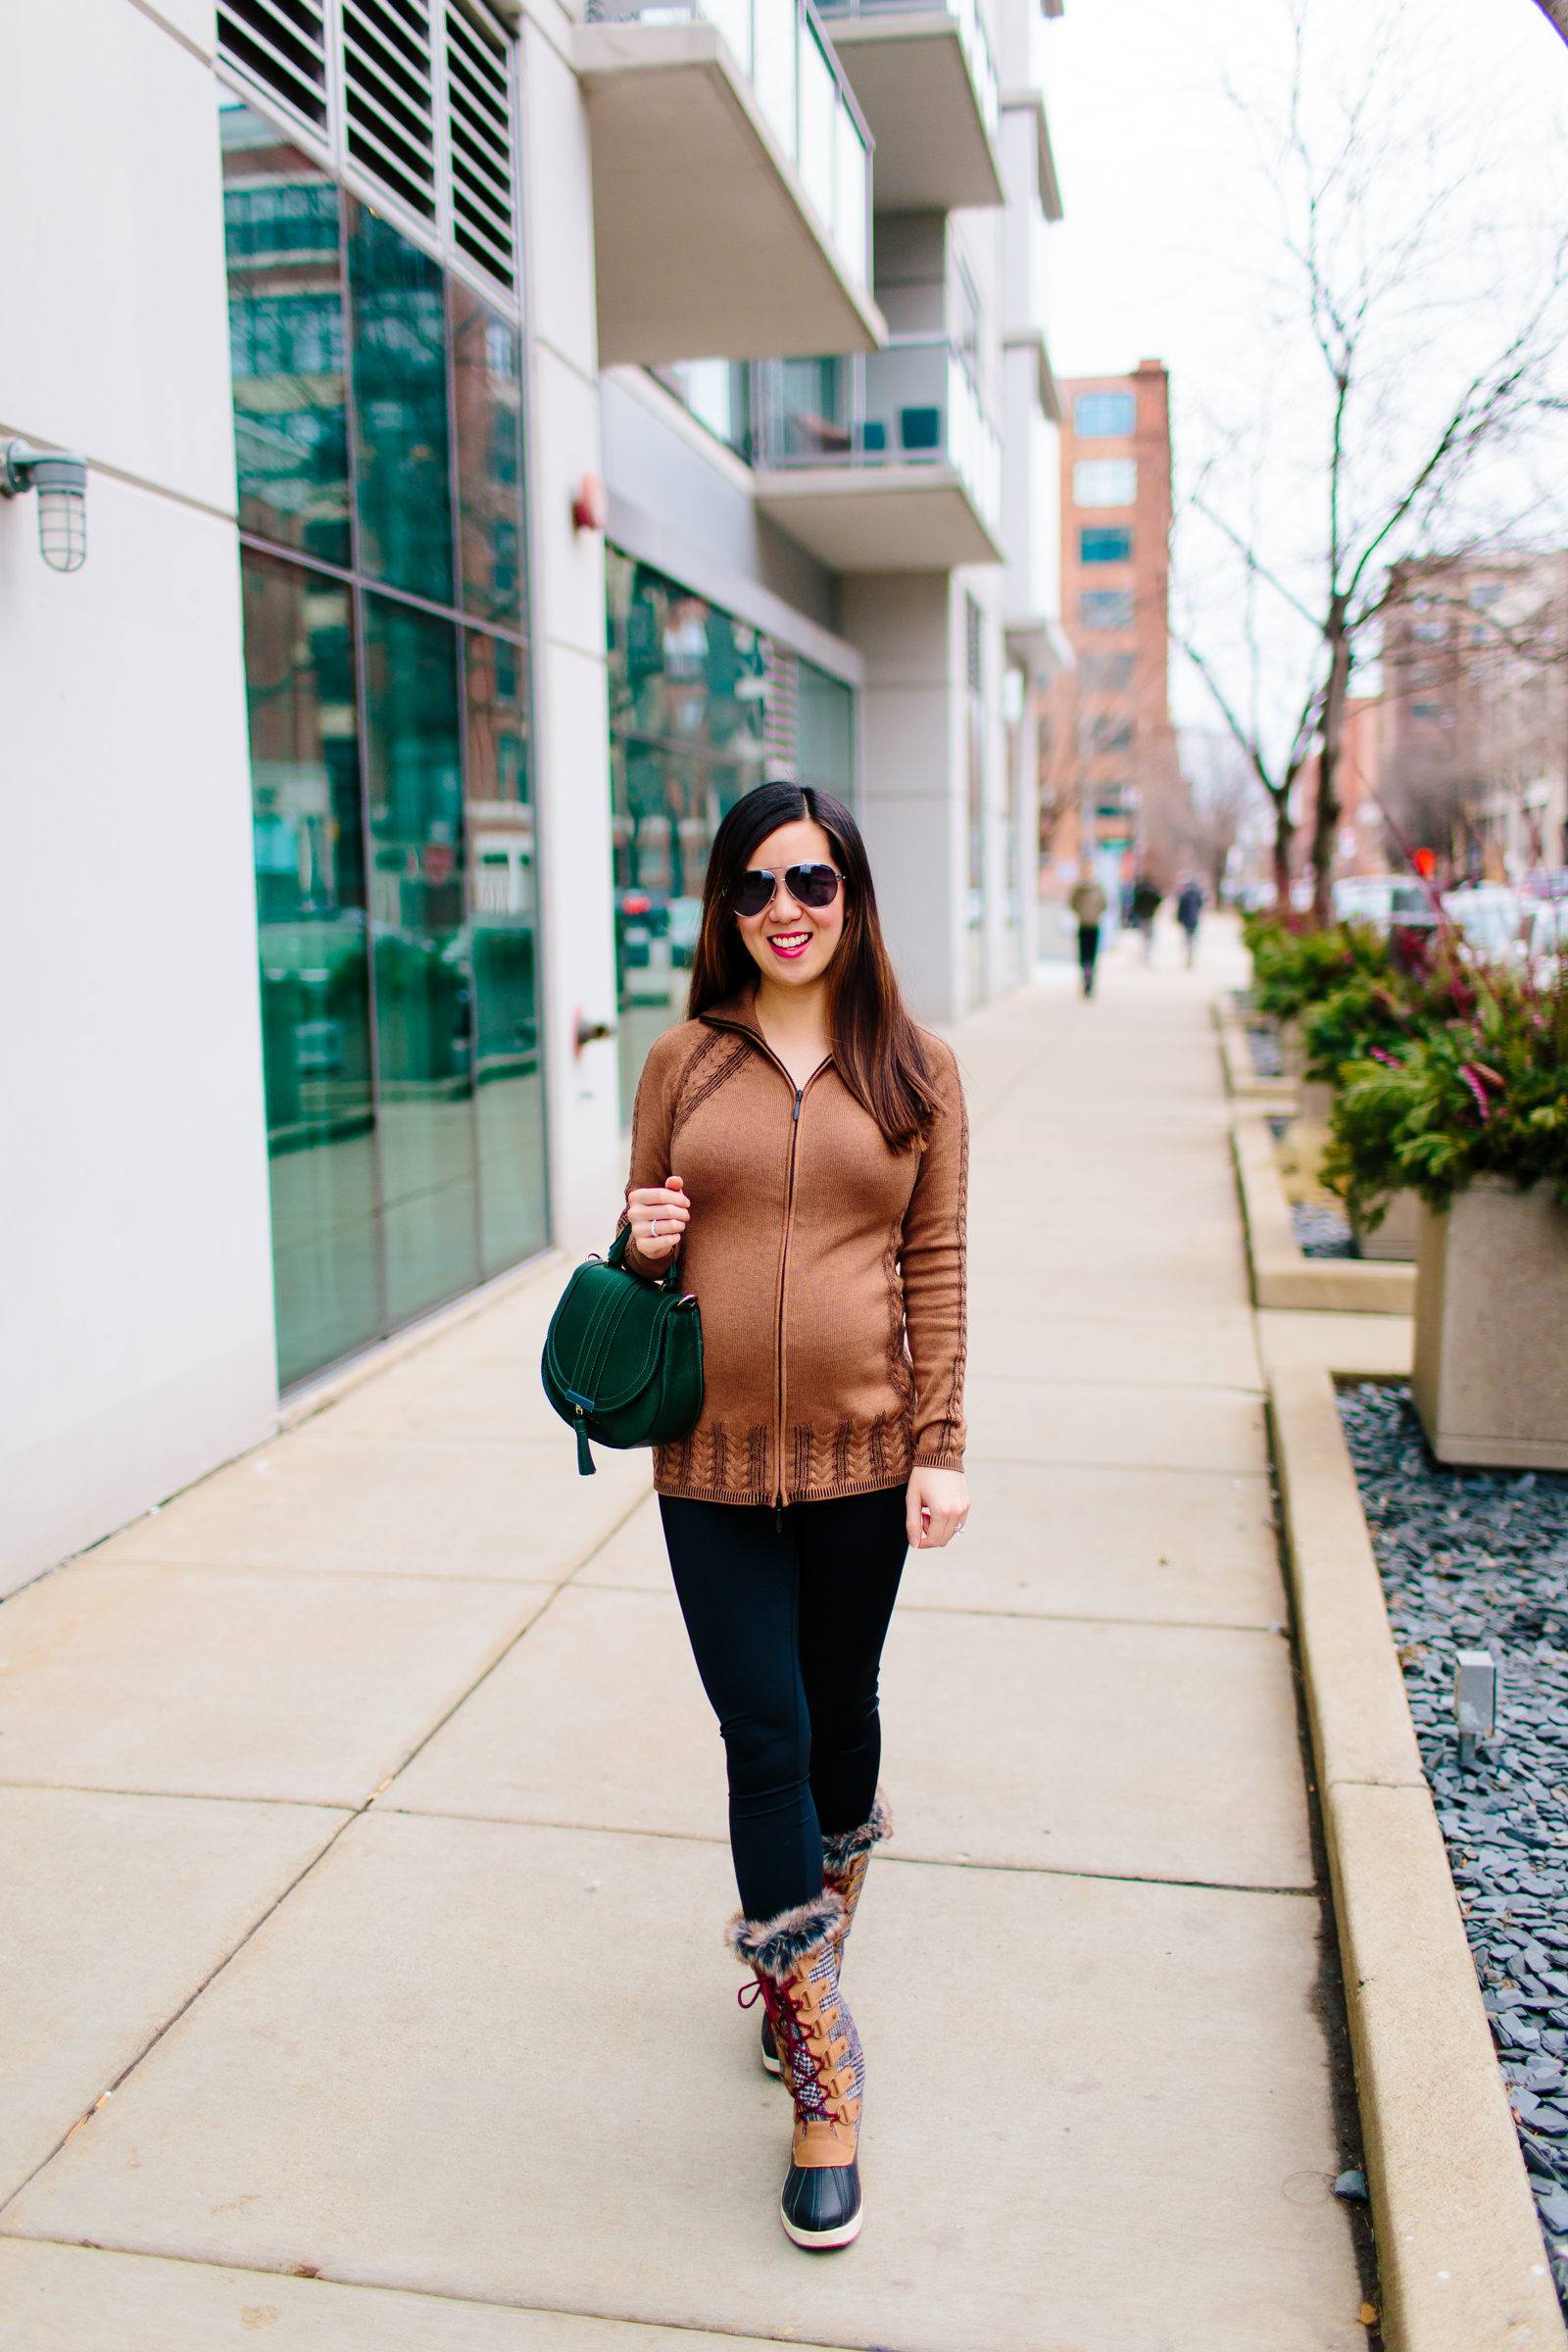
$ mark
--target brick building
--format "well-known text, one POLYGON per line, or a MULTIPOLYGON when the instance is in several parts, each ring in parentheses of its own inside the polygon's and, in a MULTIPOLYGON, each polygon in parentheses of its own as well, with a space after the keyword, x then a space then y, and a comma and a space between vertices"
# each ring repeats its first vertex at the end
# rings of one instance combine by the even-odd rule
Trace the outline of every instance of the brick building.
POLYGON ((1134 373, 1068 380, 1061 385, 1061 612, 1077 666, 1054 686, 1044 766, 1047 804, 1055 813, 1047 889, 1059 896, 1080 847, 1092 846, 1111 879, 1146 866, 1166 890, 1175 884, 1187 854, 1190 819, 1169 710, 1167 614, 1171 484, 1168 374, 1158 360, 1144 360, 1134 373))

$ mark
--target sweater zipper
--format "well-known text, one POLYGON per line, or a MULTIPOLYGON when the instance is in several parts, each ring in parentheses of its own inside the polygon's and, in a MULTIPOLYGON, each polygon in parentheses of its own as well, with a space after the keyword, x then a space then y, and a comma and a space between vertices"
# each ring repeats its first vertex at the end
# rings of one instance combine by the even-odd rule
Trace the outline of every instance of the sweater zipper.
POLYGON ((785 1389, 785 1327, 787 1272, 793 1209, 800 1115, 805 1088, 795 1087, 786 1198, 785 1227, 780 1268, 775 1346, 775 1391, 777 1402, 777 1492, 775 1499, 775 1530, 782 1534, 784 1509, 787 1499, 784 1467, 785 1431, 787 1418, 785 1389))

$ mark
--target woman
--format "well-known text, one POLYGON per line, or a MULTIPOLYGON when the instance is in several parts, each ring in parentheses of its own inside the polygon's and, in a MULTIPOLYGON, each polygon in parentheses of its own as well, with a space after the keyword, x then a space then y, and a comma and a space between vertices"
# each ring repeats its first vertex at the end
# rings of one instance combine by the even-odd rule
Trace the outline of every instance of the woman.
POLYGON ((864 845, 848 808, 810 788, 769 783, 745 796, 721 821, 710 861, 686 1021, 654 1045, 637 1091, 626 1214, 633 1270, 660 1275, 680 1250, 682 1282, 702 1302, 706 1387, 703 1415, 687 1439, 656 1449, 656 1482, 675 1586, 700 1672, 726 1742, 731 1844, 742 1907, 727 1935, 763 1999, 763 2064, 790 2082, 796 2124, 781 2211, 791 2239, 816 2249, 849 2243, 861 2227, 857 2136, 865 2069, 838 1974, 871 1848, 893 1826, 879 1791, 878 1662, 908 1544, 939 1547, 962 1530, 966 1121, 954 1056, 908 1018, 883 943, 864 845))

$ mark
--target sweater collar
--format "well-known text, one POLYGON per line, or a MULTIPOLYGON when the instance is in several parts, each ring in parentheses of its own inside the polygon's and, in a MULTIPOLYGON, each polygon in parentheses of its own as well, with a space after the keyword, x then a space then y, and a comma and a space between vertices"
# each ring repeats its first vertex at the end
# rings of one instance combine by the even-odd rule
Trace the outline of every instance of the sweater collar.
POLYGON ((765 1048, 765 1042, 756 1011, 755 989, 743 988, 721 1003, 710 1007, 700 1016, 701 1020, 716 1027, 741 1030, 765 1048))

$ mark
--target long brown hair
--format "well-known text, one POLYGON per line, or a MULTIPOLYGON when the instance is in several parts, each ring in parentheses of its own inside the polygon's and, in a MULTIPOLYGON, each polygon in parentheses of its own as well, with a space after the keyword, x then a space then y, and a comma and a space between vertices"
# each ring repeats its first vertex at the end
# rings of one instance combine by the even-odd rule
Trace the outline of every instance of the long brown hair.
POLYGON ((845 930, 828 969, 829 1026, 834 1061, 843 1082, 896 1151, 923 1141, 935 1118, 937 1100, 930 1065, 905 1003, 882 935, 866 849, 854 815, 840 801, 812 787, 777 781, 758 787, 742 797, 722 818, 710 856, 688 1000, 688 1017, 695 1018, 742 992, 758 971, 735 923, 735 904, 744 874, 758 846, 782 825, 808 818, 827 832, 845 881, 845 930))

